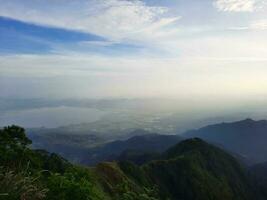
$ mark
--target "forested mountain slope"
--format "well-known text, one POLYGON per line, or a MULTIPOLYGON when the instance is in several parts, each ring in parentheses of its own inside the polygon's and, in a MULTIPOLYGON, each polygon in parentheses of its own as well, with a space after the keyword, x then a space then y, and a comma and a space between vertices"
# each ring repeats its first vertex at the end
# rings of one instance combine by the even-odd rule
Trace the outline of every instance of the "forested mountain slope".
POLYGON ((220 149, 201 140, 196 138, 183 141, 175 145, 163 153, 155 160, 149 161, 139 166, 127 161, 101 163, 94 167, 83 167, 74 165, 55 154, 50 154, 41 150, 32 150, 27 147, 31 142, 25 135, 24 129, 16 126, 3 128, 0 132, 0 178, 0 199, 11 200, 23 199, 24 200, 40 200, 44 199, 51 200, 85 200, 89 199, 94 200, 158 200, 165 200, 169 199, 174 200, 226 200, 232 200, 252 200, 257 195, 266 200, 263 194, 255 194, 255 191, 261 191, 251 186, 252 182, 247 173, 246 169, 241 166, 232 156, 220 149))

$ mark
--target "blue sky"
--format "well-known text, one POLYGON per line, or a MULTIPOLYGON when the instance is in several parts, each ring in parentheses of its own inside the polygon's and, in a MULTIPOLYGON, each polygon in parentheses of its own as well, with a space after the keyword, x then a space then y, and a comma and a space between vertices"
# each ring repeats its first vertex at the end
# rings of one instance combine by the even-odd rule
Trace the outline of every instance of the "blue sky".
POLYGON ((49 97, 53 98, 136 97, 188 97, 192 98, 201 97, 226 98, 263 96, 267 90, 266 66, 267 62, 267 4, 266 0, 160 0, 134 1, 120 0, 61 0, 57 1, 49 0, 0 0, 0 83, 5 86, 0 97, 49 97))
POLYGON ((1 47, 0 49, 1 53, 11 53, 15 54, 32 53, 37 54, 48 53, 52 53, 54 45, 59 44, 68 44, 80 42, 85 41, 105 41, 105 39, 101 37, 87 33, 83 33, 75 31, 62 29, 58 28, 53 28, 45 26, 36 25, 29 23, 16 20, 10 18, 0 17, 0 28, 1 32, 0 43, 1 47))

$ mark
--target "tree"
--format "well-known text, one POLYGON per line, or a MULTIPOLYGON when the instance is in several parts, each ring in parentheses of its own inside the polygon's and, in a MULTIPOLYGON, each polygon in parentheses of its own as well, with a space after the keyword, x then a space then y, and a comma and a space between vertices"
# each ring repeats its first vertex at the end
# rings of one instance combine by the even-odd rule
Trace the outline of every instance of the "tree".
POLYGON ((26 137, 25 130, 25 129, 18 126, 13 125, 3 128, 0 132, 0 164, 3 165, 11 167, 11 168, 18 164, 24 156, 23 156, 27 150, 27 146, 32 143, 32 141, 26 137))
POLYGON ((21 147, 25 147, 30 144, 32 143, 32 141, 26 137, 25 130, 25 129, 18 126, 12 125, 13 126, 4 127, 4 129, 0 130, 0 145, 5 147, 6 148, 10 148, 10 145, 15 145, 21 147))

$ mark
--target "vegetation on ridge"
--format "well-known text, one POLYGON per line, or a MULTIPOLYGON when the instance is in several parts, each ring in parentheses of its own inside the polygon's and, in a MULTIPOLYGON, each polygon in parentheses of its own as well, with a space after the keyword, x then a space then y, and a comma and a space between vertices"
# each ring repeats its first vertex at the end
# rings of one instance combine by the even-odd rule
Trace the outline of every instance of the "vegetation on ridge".
POLYGON ((0 199, 7 200, 92 200, 193 200, 248 200, 253 199, 253 193, 255 190, 250 188, 250 181, 247 176, 245 169, 230 155, 222 150, 199 139, 190 139, 179 143, 157 157, 157 160, 148 161, 139 166, 127 161, 101 163, 94 167, 85 167, 74 165, 70 163, 61 157, 55 154, 51 154, 43 150, 32 150, 27 146, 32 143, 25 135, 24 129, 16 126, 11 126, 0 130, 0 199))

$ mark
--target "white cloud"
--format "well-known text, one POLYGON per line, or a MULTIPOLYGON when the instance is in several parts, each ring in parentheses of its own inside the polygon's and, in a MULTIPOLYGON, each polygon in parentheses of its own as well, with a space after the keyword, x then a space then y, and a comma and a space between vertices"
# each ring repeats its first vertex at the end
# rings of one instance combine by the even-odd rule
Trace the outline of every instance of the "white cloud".
POLYGON ((262 19, 264 20, 259 20, 255 21, 250 24, 249 28, 253 30, 267 30, 267 19, 262 19))
POLYGON ((65 0, 58 1, 50 0, 43 1, 29 0, 8 0, 10 1, 0 0, 0 16, 12 18, 31 23, 81 31, 95 34, 106 38, 113 41, 149 41, 168 36, 176 30, 176 28, 169 25, 173 25, 181 16, 169 16, 167 7, 151 6, 146 5, 143 1, 137 0, 130 1, 124 0, 105 0, 101 1, 95 0, 75 0, 77 1, 65 0))
POLYGON ((216 2, 214 4, 216 8, 220 11, 231 12, 253 12, 256 8, 256 6, 257 0, 216 0, 216 2))

